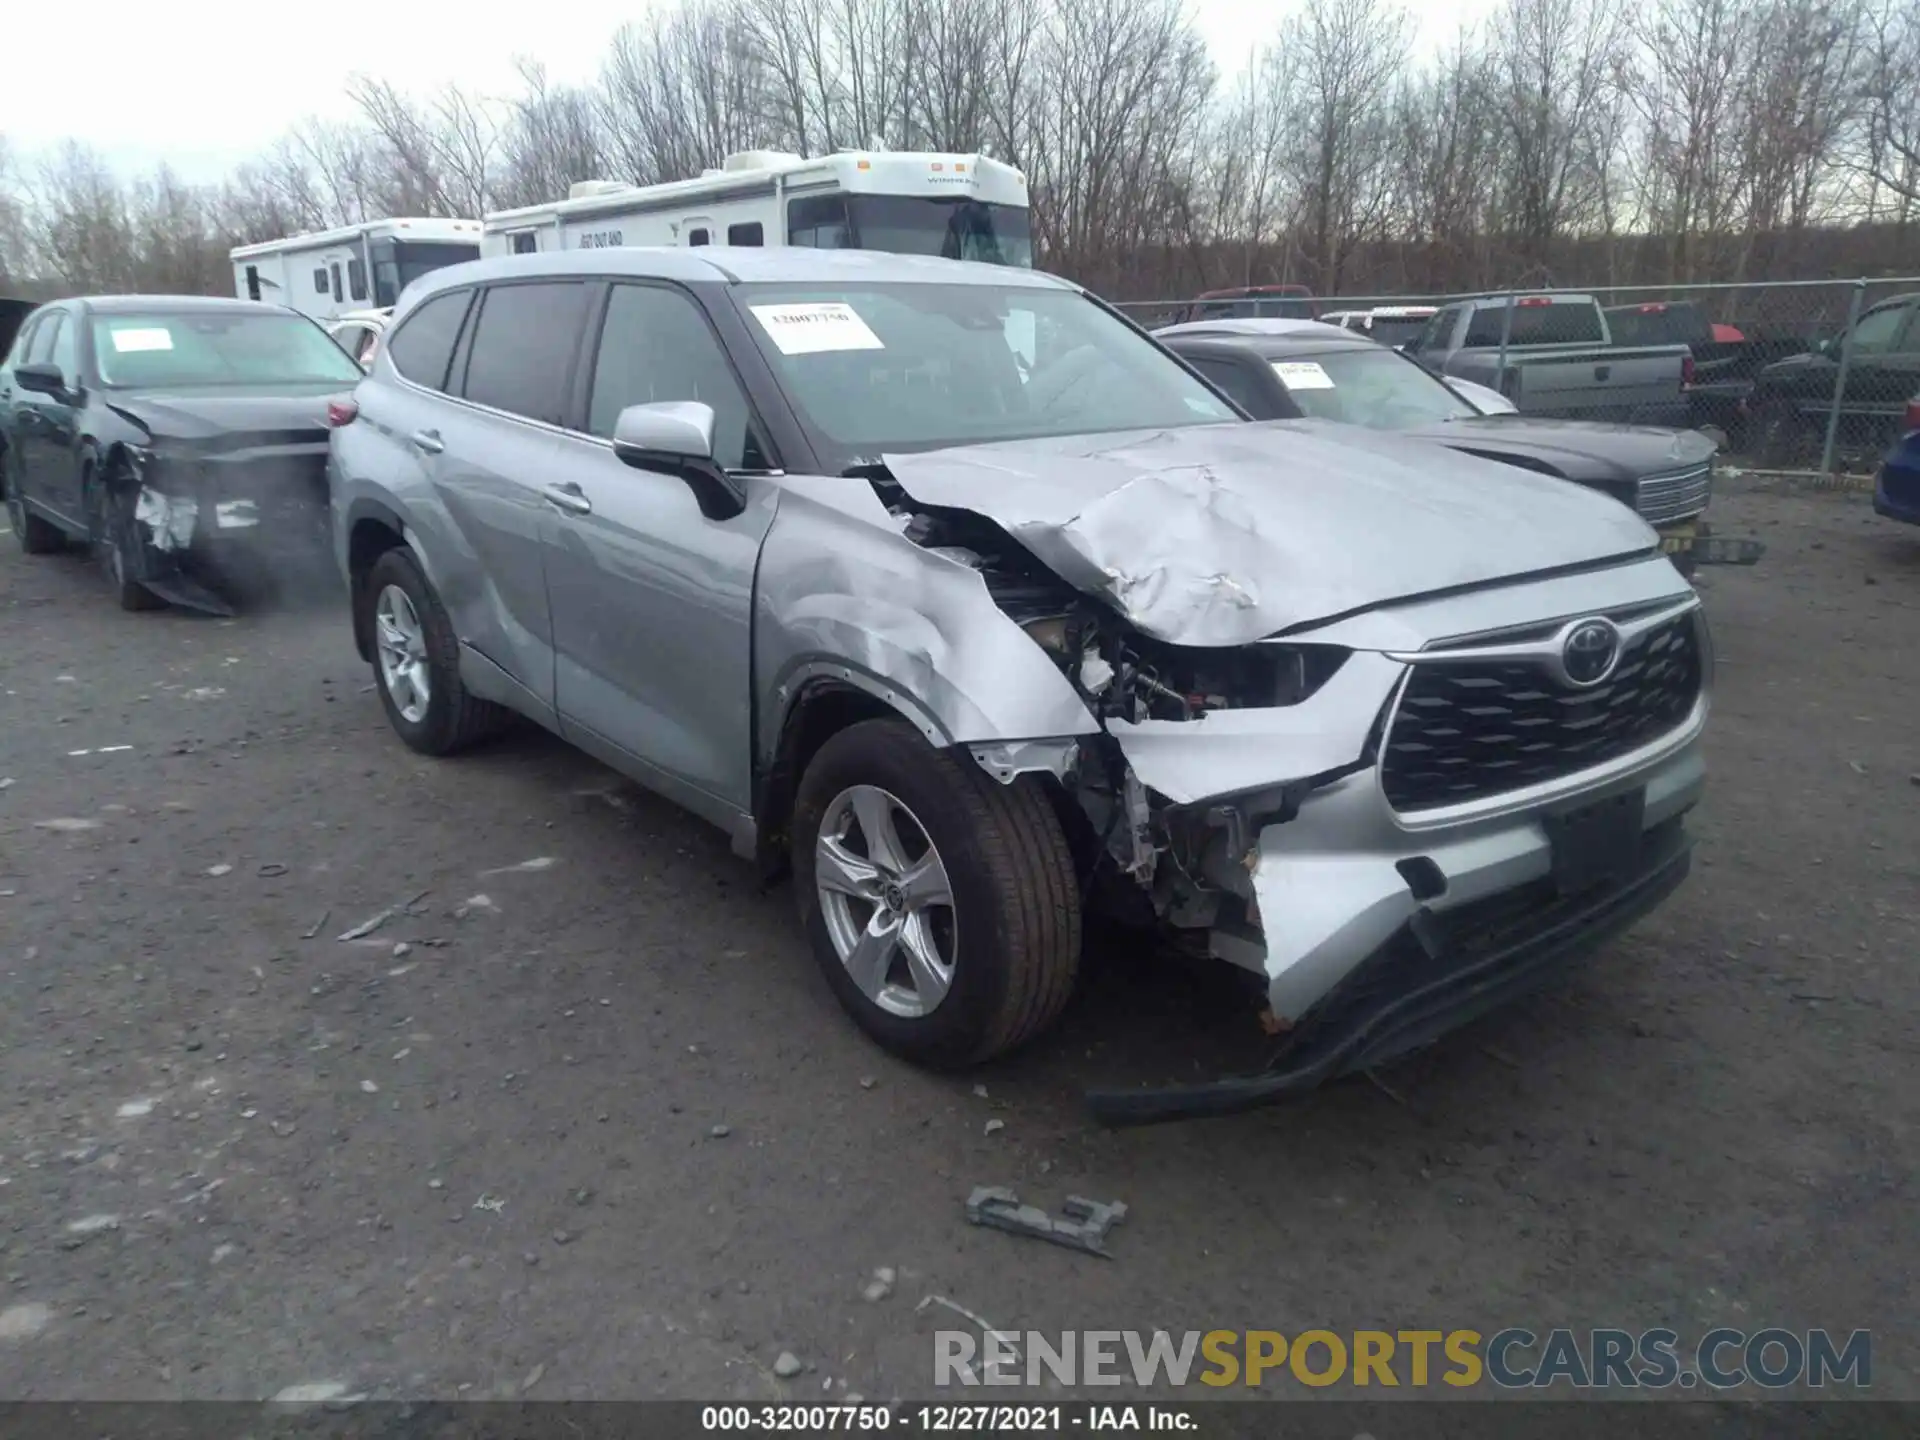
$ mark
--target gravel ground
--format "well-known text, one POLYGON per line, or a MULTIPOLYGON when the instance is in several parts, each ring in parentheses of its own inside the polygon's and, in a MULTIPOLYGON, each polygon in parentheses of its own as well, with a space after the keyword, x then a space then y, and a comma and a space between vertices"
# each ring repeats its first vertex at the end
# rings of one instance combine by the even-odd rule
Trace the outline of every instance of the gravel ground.
POLYGON ((1920 825, 1920 534, 1875 520, 1862 496, 1745 489, 1717 503, 1717 528, 1769 542, 1759 567, 1703 572, 1722 662, 1695 876, 1679 896, 1570 983, 1365 1081, 1250 1117, 1114 1134, 1091 1128, 1076 1099, 1088 1083, 1196 1077, 1236 1047, 1203 976, 1104 955, 1060 1032, 1013 1062, 962 1080, 915 1073, 871 1048, 837 1010, 797 937, 787 888, 764 893, 721 838, 544 736, 520 736, 453 763, 416 758, 391 735, 333 600, 259 608, 234 621, 118 613, 82 560, 24 558, 1 536, 0 937, 0 1398, 264 1397, 301 1384, 388 1397, 890 1397, 928 1393, 938 1293, 1008 1328, 1674 1326, 1872 1327, 1877 1394, 1920 1399, 1912 1350, 1920 825), (1050 1209, 1069 1193, 1129 1204, 1106 1262, 965 1225, 963 1198, 978 1183, 1010 1184, 1050 1209), (415 907, 351 943, 346 929, 417 896, 415 907), (862 1295, 880 1267, 896 1272, 890 1294, 862 1295))

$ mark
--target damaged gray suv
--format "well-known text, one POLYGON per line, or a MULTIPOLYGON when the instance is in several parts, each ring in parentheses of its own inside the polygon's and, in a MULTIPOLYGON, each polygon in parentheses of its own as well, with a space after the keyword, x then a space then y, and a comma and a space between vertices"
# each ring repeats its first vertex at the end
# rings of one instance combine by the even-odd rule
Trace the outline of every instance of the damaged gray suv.
POLYGON ((1398 437, 1313 420, 1251 424, 1157 343, 1068 282, 1005 268, 856 252, 614 249, 518 256, 445 268, 412 287, 368 376, 334 415, 330 473, 337 556, 351 584, 355 636, 394 728, 417 751, 447 754, 523 714, 720 827, 770 872, 791 863, 801 921, 830 986, 866 1032, 903 1057, 950 1067, 994 1057, 1045 1029, 1074 990, 1086 908, 1183 935, 1246 981, 1249 1020, 1284 1038, 1271 1071, 1190 1088, 1094 1096, 1097 1113, 1117 1123, 1254 1106, 1416 1046, 1579 958, 1672 893, 1689 866, 1683 818, 1701 793, 1711 659, 1700 603, 1642 520, 1603 494, 1398 437))

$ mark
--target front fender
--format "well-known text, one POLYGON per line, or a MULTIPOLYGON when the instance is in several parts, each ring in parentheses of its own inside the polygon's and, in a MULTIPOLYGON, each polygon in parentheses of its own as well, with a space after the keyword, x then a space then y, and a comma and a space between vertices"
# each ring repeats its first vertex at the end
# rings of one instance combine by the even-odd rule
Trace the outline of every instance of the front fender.
POLYGON ((789 477, 782 481, 783 499, 763 547, 756 584, 753 685, 759 699, 755 757, 763 765, 772 759, 788 710, 804 682, 828 676, 866 690, 914 722, 933 744, 956 744, 1091 734, 1100 728, 1073 688, 1041 649, 997 608, 976 570, 908 541, 864 481, 789 477))

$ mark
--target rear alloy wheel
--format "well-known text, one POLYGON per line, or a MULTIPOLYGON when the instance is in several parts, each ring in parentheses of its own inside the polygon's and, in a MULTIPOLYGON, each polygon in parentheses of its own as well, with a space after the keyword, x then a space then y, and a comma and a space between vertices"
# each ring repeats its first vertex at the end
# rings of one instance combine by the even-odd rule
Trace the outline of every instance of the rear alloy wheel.
POLYGON ((57 553, 65 548, 65 535, 59 528, 42 517, 29 511, 19 493, 19 481, 10 462, 4 472, 5 503, 9 526, 23 552, 30 555, 43 555, 57 553))
POLYGON ((381 554, 355 590, 356 603, 366 605, 373 645, 373 668, 382 704, 394 729, 411 748, 428 755, 449 755, 499 731, 511 717, 511 712, 467 694, 459 676, 459 645, 450 619, 411 551, 401 546, 381 554))
POLYGON ((910 726, 894 719, 856 723, 830 738, 813 758, 800 782, 790 832, 798 910, 822 973, 849 1014, 880 1044, 914 1062, 944 1068, 971 1065, 1016 1047, 1051 1025, 1071 996, 1082 948, 1080 901, 1073 860, 1058 817, 1033 776, 1001 786, 962 754, 934 749, 910 726))

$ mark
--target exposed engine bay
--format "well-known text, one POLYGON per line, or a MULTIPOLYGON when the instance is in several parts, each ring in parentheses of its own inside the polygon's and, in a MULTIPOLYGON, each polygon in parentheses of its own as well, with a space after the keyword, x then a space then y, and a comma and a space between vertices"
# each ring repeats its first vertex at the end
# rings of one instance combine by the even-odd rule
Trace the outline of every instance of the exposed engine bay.
MULTIPOLYGON (((1293 818, 1301 797, 1331 775, 1236 795, 1218 804, 1175 805, 1144 785, 1105 726, 1114 721, 1195 723, 1221 711, 1286 708, 1311 697, 1339 671, 1351 652, 1337 646, 1269 642, 1235 646, 1185 646, 1144 634, 1107 604, 1068 585, 993 522, 970 512, 919 504, 891 482, 874 476, 875 488, 909 541, 977 572, 996 605, 1052 659, 1103 730, 1075 744, 1073 755, 1053 772, 1087 819, 1093 893, 1115 919, 1187 933, 1218 931, 1224 943, 1210 948, 1248 971, 1259 1004, 1266 1004, 1257 901, 1250 878, 1260 829, 1293 818)), ((1262 1017, 1275 1029, 1288 1023, 1269 1014, 1262 1017)))

